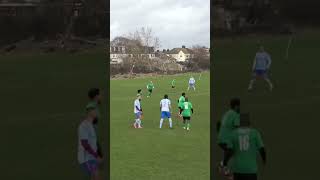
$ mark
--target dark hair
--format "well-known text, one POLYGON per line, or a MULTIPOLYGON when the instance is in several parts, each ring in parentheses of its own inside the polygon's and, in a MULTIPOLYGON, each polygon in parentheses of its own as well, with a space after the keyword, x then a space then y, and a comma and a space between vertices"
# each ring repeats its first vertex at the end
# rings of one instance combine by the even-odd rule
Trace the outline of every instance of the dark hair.
POLYGON ((185 97, 185 102, 188 102, 188 97, 185 97))
POLYGON ((91 99, 93 99, 100 94, 100 90, 97 88, 91 88, 88 92, 88 97, 91 99))
POLYGON ((168 99, 168 95, 166 93, 164 96, 165 99, 168 99))
POLYGON ((240 99, 238 98, 232 98, 230 102, 230 106, 233 110, 236 106, 240 106, 240 99))
POLYGON ((140 89, 136 92, 140 93, 142 90, 140 89))
POLYGON ((183 91, 182 96, 185 96, 185 93, 183 91))

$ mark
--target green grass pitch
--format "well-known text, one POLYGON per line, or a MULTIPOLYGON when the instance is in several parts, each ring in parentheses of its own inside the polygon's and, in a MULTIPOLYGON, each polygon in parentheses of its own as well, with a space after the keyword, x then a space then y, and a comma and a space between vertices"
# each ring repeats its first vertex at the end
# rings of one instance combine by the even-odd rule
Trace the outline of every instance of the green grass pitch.
POLYGON ((196 91, 191 90, 187 91, 188 82, 190 74, 177 75, 173 76, 162 76, 146 77, 137 79, 111 80, 111 97, 110 102, 111 121, 110 125, 111 129, 111 159, 110 163, 112 180, 161 180, 165 179, 176 180, 182 180, 209 179, 210 172, 210 154, 209 150, 210 144, 210 84, 209 73, 202 73, 201 80, 198 80, 200 74, 193 74, 196 80, 196 91), (178 112, 177 101, 183 91, 186 93, 193 105, 195 113, 192 117, 190 132, 186 132, 182 127, 182 123, 176 116, 178 112), (159 129, 160 113, 159 104, 165 93, 168 94, 173 106, 172 116, 174 129, 169 129, 167 119, 162 129, 159 129), (143 96, 141 103, 144 112, 143 129, 134 129, 132 125, 134 121, 133 106, 137 91, 141 87, 143 96), (151 97, 147 98, 146 84, 151 80, 153 81, 155 88, 151 97), (171 80, 176 78, 176 89, 171 89, 171 80))
MULTIPOLYGON (((247 38, 240 38, 233 40, 215 40, 215 47, 213 56, 214 60, 213 79, 214 84, 212 97, 214 97, 214 115, 212 118, 214 123, 221 119, 222 115, 227 109, 230 98, 236 96, 241 97, 241 112, 250 112, 253 126, 260 130, 262 133, 267 150, 268 161, 265 169, 260 168, 261 171, 259 175, 261 180, 281 179, 279 180, 289 179, 293 180, 312 179, 318 177, 317 166, 320 159, 318 155, 320 148, 317 137, 320 123, 316 110, 320 105, 319 93, 320 89, 319 66, 319 46, 320 34, 317 32, 305 32, 294 37, 289 52, 289 59, 285 61, 285 54, 289 36, 268 36, 260 38, 255 37, 247 38), (247 92, 248 83, 251 77, 250 71, 255 53, 258 48, 258 41, 261 41, 272 57, 272 63, 271 67, 272 73, 271 78, 275 86, 273 92, 269 92, 266 83, 259 80, 254 91, 250 93, 247 92)), ((222 153, 216 144, 215 148, 211 154, 217 163, 222 157, 222 153)), ((215 172, 214 179, 218 180, 223 179, 215 172)), ((216 136, 212 141, 216 143, 216 136)))
MULTIPOLYGON (((102 50, 96 50, 85 53, 77 54, 73 55, 61 53, 49 54, 38 54, 0 55, 0 78, 1 86, 0 90, 1 98, 1 128, 0 133, 2 144, 0 149, 0 153, 2 154, 0 167, 1 171, 0 175, 0 179, 13 179, 54 180, 81 179, 83 175, 79 167, 77 160, 77 129, 80 122, 84 116, 88 88, 93 87, 99 87, 105 92, 107 75, 106 74, 106 57, 102 50)), ((101 120, 99 125, 101 138, 103 147, 105 146, 106 136, 109 130, 102 128, 106 126, 106 120, 101 120)), ((101 108, 103 119, 106 117, 106 107, 104 104, 101 108)), ((104 179, 107 178, 103 172, 104 179)))

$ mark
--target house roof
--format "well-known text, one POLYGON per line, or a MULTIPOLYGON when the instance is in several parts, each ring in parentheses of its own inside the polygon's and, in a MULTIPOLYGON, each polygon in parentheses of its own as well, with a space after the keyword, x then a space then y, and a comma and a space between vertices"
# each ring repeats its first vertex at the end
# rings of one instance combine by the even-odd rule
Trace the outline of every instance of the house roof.
POLYGON ((193 52, 191 49, 187 48, 175 48, 171 50, 167 53, 170 54, 177 54, 181 51, 186 54, 192 54, 193 52))

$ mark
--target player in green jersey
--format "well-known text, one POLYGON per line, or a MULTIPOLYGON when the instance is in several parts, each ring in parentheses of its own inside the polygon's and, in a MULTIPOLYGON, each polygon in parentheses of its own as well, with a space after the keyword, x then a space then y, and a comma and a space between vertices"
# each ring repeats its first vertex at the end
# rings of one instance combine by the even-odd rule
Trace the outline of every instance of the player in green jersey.
POLYGON ((185 101, 185 94, 184 91, 178 100, 178 104, 179 112, 180 112, 181 107, 185 101))
POLYGON ((153 82, 151 81, 147 84, 148 96, 146 97, 150 97, 154 88, 153 82))
POLYGON ((175 88, 175 80, 174 78, 171 82, 171 87, 174 88, 175 88))
POLYGON ((257 159, 258 151, 260 154, 264 165, 266 162, 266 152, 264 146, 263 141, 259 132, 255 129, 250 127, 250 121, 249 114, 240 114, 240 125, 237 129, 233 130, 230 140, 228 143, 228 147, 226 159, 224 161, 222 165, 227 166, 229 160, 232 158, 232 161, 230 161, 230 165, 233 176, 233 180, 257 180, 257 174, 258 170, 257 159))
MULTIPOLYGON (((240 109, 240 99, 238 98, 232 98, 230 102, 230 108, 223 116, 222 120, 218 122, 218 126, 217 124, 218 130, 218 142, 219 148, 220 146, 223 151, 223 159, 227 158, 226 157, 227 144, 228 144, 232 131, 240 125, 240 119, 239 115, 240 109)), ((219 170, 222 171, 223 169, 223 161, 221 161, 219 165, 219 170)))
POLYGON ((185 101, 182 105, 180 111, 181 117, 182 115, 183 119, 184 126, 182 127, 188 131, 190 130, 190 126, 191 116, 192 115, 194 111, 193 112, 193 107, 191 101, 190 103, 187 96, 185 99, 185 101))

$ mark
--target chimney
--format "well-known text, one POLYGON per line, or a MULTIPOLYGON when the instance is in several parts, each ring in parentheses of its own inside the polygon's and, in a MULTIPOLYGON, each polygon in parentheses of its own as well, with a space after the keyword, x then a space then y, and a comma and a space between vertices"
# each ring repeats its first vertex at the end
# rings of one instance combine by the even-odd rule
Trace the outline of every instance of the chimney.
POLYGON ((186 48, 186 46, 184 45, 182 45, 182 48, 186 48))

